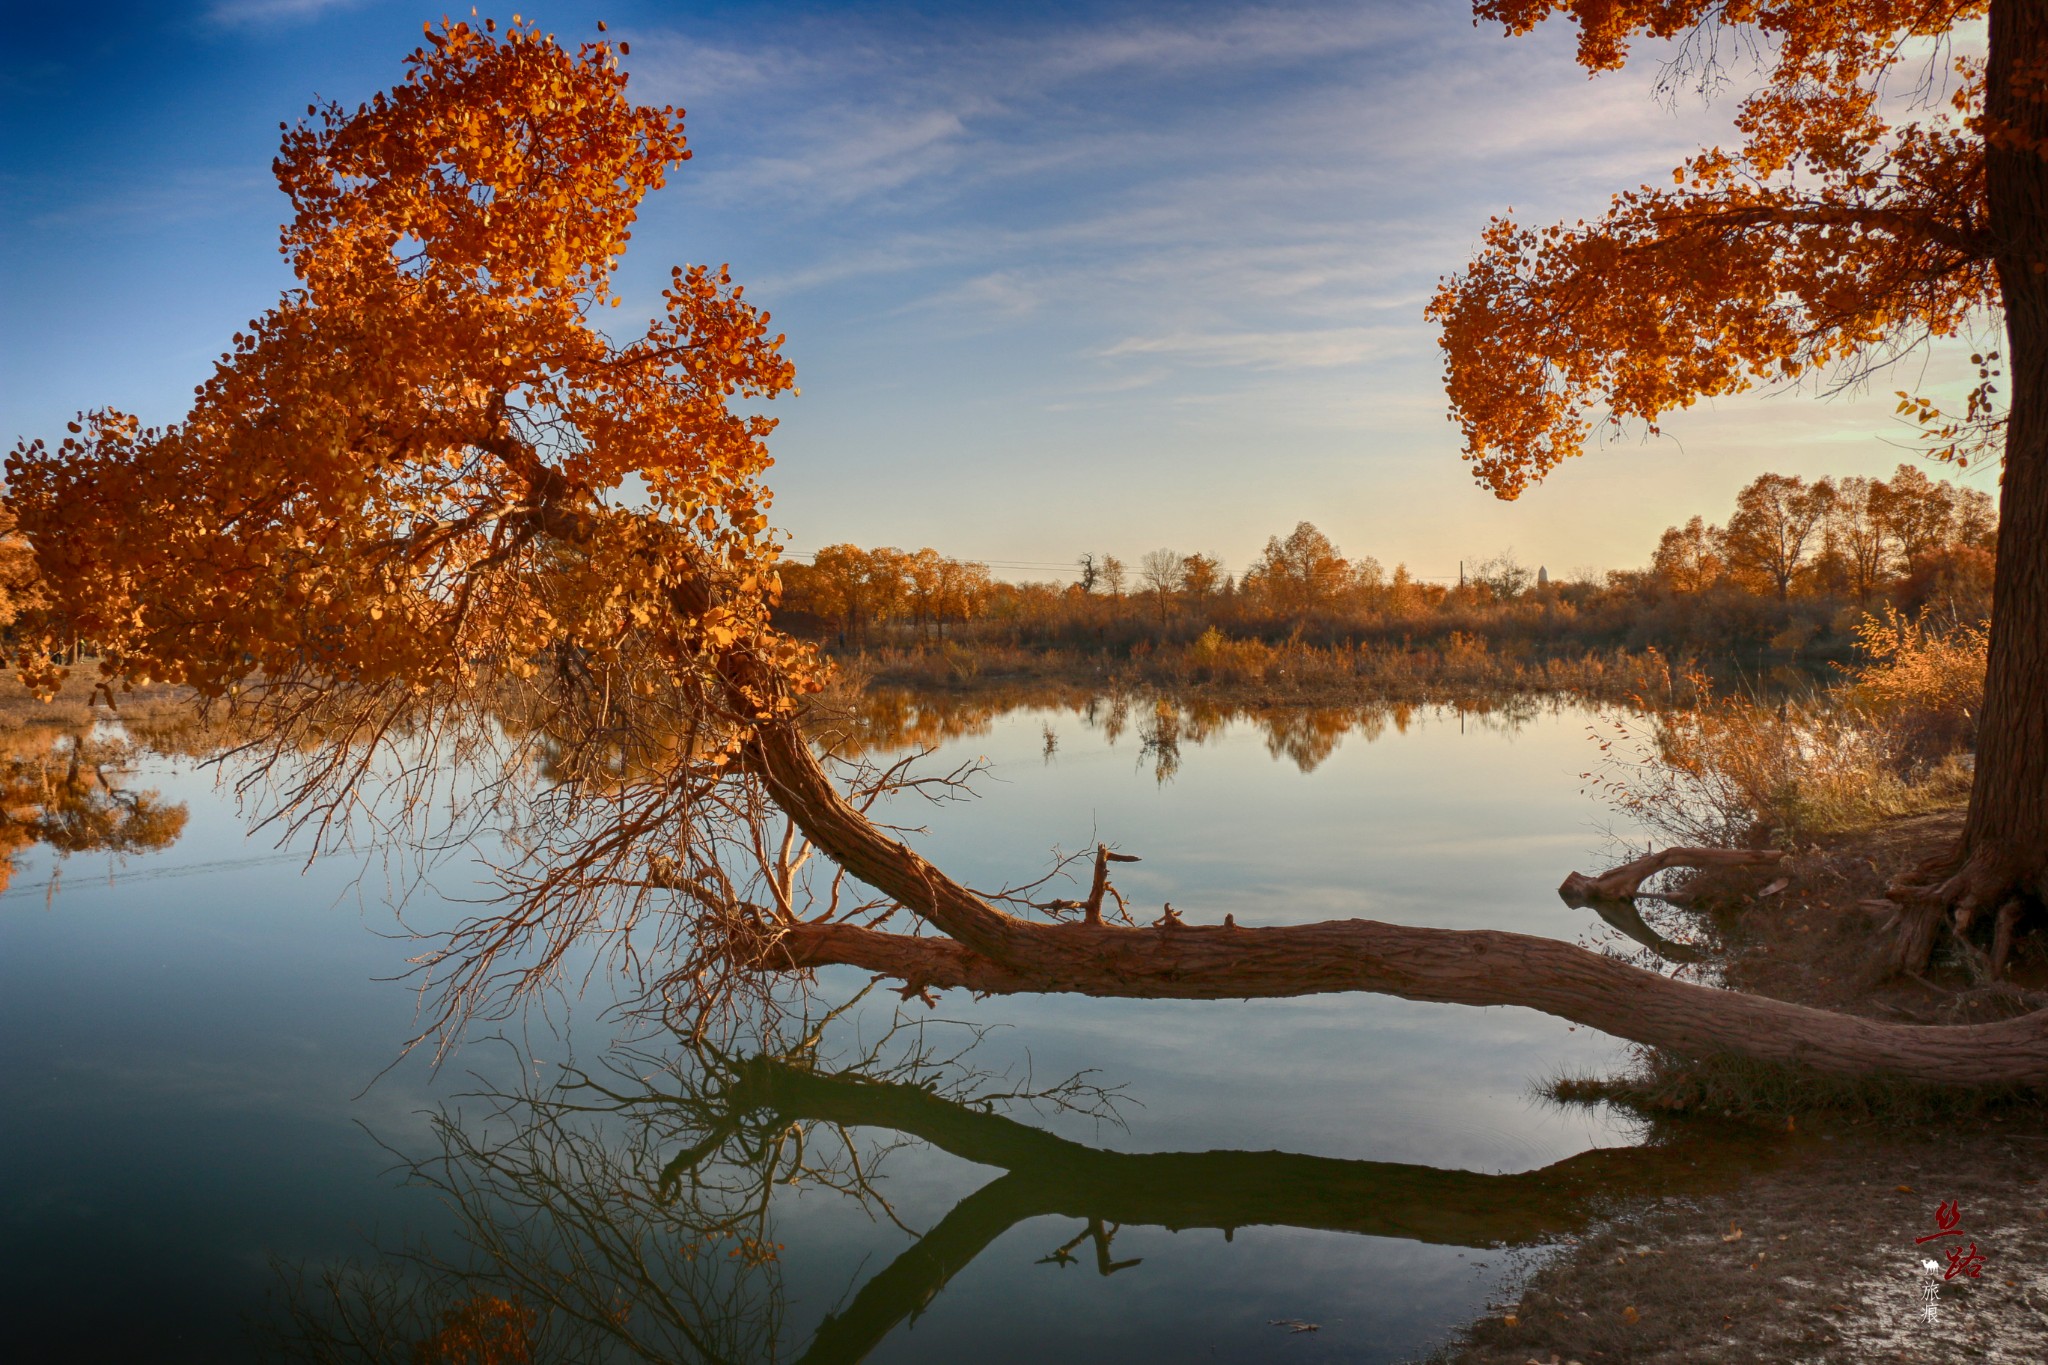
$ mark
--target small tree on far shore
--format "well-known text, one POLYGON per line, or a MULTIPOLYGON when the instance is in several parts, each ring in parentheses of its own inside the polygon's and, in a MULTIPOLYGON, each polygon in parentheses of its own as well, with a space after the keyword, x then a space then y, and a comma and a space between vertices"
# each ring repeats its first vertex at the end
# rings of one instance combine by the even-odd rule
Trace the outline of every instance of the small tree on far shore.
POLYGON ((1168 618, 1171 598, 1184 587, 1184 557, 1171 550, 1162 548, 1146 552, 1140 560, 1140 580, 1153 597, 1159 618, 1162 623, 1168 618))

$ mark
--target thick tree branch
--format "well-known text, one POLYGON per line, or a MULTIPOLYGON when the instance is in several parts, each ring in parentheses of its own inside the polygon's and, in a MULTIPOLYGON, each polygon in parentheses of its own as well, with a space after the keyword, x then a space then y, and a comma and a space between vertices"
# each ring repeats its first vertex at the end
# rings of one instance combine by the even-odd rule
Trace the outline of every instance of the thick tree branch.
POLYGON ((985 993, 1060 992, 1109 997, 1191 999, 1270 998, 1342 991, 1369 991, 1422 1001, 1535 1009, 1630 1040, 1696 1057, 1733 1054, 1840 1075, 1883 1074, 1931 1084, 1991 1085, 2048 1083, 2048 1010, 1992 1024, 1927 1026, 1886 1023, 1679 981, 1557 940, 1497 931, 1437 929, 1352 920, 1265 928, 1190 927, 1164 930, 1070 925, 1023 926, 1007 945, 1012 955, 999 962, 951 942, 837 925, 799 925, 782 937, 762 967, 776 970, 846 964, 937 989, 959 987, 985 993))
POLYGON ((1880 232, 1902 241, 1920 241, 1946 248, 1963 262, 1990 259, 1994 244, 1985 232, 1943 222, 1927 213, 1870 205, 1823 201, 1803 203, 1736 203, 1701 209, 1692 207, 1657 217, 1660 228, 1724 230, 1770 227, 1849 227, 1880 232))
POLYGON ((1559 895, 1570 904, 1579 905, 1598 899, 1623 899, 1636 895, 1641 882, 1658 872, 1672 868, 1767 866, 1783 860, 1786 853, 1774 850, 1759 851, 1688 847, 1670 847, 1648 854, 1593 878, 1575 871, 1567 876, 1558 888, 1559 895))
MULTIPOLYGON (((1054 992, 1111 997, 1198 999, 1282 997, 1358 989, 1422 1001, 1534 1008, 1624 1038, 1692 1056, 1730 1053, 1842 1075, 1885 1074, 1932 1084, 2048 1084, 2048 1010, 1999 1023, 1944 1027, 1883 1023, 1674 980, 1556 940, 1504 932, 1443 930, 1357 920, 1265 928, 1167 925, 1156 929, 1030 922, 1004 913, 882 830, 841 796, 788 707, 769 706, 747 743, 747 765, 810 841, 848 873, 902 904, 946 939, 895 934, 832 923, 791 925, 754 967, 778 971, 848 964, 901 980, 912 990, 961 987, 984 993, 1054 992)), ((1735 850, 1667 849, 1582 883, 1605 894, 1628 894, 1651 872, 1668 867, 1763 863, 1783 856, 1735 850)), ((787 701, 784 679, 740 647, 721 660, 724 681, 736 712, 761 715, 764 701, 787 701)), ((702 575, 684 574, 673 590, 679 608, 701 611, 714 604, 716 587, 702 575)))

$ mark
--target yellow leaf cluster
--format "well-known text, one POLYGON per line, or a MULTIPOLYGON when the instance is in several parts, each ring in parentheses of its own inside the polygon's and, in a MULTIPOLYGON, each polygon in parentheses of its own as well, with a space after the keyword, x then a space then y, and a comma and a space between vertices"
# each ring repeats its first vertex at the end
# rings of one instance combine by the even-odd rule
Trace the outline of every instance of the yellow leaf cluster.
POLYGON ((1509 499, 1581 449, 1596 425, 1656 421, 1703 398, 1791 380, 1900 343, 1963 332, 2000 304, 1986 189, 1983 64, 1966 58, 1951 64, 1954 88, 1945 107, 1918 103, 1902 113, 1884 95, 1922 41, 1986 13, 1985 1, 1863 0, 1829 5, 1754 0, 1480 0, 1475 11, 1517 34, 1560 12, 1580 25, 1579 60, 1594 71, 1621 66, 1634 38, 1678 39, 1703 84, 1717 80, 1715 44, 1731 28, 1759 35, 1773 62, 1766 80, 1738 109, 1739 148, 1707 148, 1674 170, 1671 185, 1622 192, 1598 221, 1531 230, 1504 216, 1488 224, 1480 252, 1463 273, 1443 282, 1427 312, 1440 325, 1447 388, 1478 482, 1509 499))
MULTIPOLYGON (((598 327, 643 197, 689 156, 679 109, 634 104, 612 44, 567 49, 517 17, 511 25, 444 23, 407 59, 403 81, 353 109, 318 104, 284 133, 274 172, 293 209, 280 243, 299 284, 237 333, 181 422, 152 430, 111 409, 82 414, 58 444, 19 444, 7 460, 8 508, 33 546, 52 621, 97 644, 109 675, 154 677, 226 696, 247 679, 317 678, 323 686, 395 686, 443 698, 565 667, 631 666, 671 680, 706 674, 721 652, 750 641, 803 681, 807 653, 768 634, 763 592, 778 554, 766 528, 769 418, 736 409, 793 388, 780 337, 722 267, 678 266, 645 329, 617 338, 598 327)), ((22 663, 49 675, 42 637, 25 629, 22 663)))

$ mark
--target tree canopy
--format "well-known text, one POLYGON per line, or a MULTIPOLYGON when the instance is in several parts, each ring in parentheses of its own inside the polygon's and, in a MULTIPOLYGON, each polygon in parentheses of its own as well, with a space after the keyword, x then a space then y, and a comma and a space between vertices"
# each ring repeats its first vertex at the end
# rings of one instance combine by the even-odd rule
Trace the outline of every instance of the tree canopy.
MULTIPOLYGON (((2004 325, 2003 351, 1973 355, 1980 377, 1960 419, 1902 393, 1901 408, 1931 428, 1936 454, 1967 461, 1972 431, 1997 443, 2004 461, 1993 619, 1971 808, 1958 849, 1893 885, 1904 910, 1898 964, 1924 965, 1944 911, 1959 935, 1983 912, 1996 912, 2001 939, 2026 915, 2048 909, 2048 10, 2019 0, 1480 0, 1474 11, 1517 35, 1560 13, 1579 25, 1578 61, 1594 73, 1622 66, 1639 39, 1674 40, 1678 55, 1667 75, 1718 84, 1723 43, 1750 44, 1765 74, 1737 109, 1738 146, 1705 148, 1673 170, 1671 185, 1621 191, 1598 219, 1534 230, 1503 216, 1491 221, 1468 268, 1443 283, 1427 311, 1441 326, 1447 390, 1477 481, 1510 500, 1582 448, 1597 424, 1655 423, 1700 399, 1819 374, 1860 378, 1916 344, 2004 325)), ((1809 489, 1753 487, 1726 537, 1785 592, 1806 540, 1827 512, 1809 489)), ((1701 557, 1674 543, 1671 560, 1701 557)))
POLYGON ((1518 34, 1561 12, 1580 24, 1579 60, 1592 72, 1620 68, 1637 38, 1680 40, 1678 62, 1709 84, 1729 27, 1751 26, 1773 58, 1766 80, 1737 109, 1738 146, 1706 148, 1674 169, 1671 183, 1616 193, 1606 213, 1594 220, 1533 229, 1503 215, 1488 223, 1480 254, 1436 294, 1428 314, 1442 326, 1448 392, 1478 480, 1511 499, 1565 459, 1580 454, 1595 425, 1657 420, 1700 399, 1787 380, 1966 331, 2001 301, 1992 257, 1984 162, 1986 61, 1949 52, 1944 42, 1959 23, 1984 17, 1985 0, 1873 0, 1820 4, 1758 0, 1636 0, 1595 4, 1557 0, 1480 0, 1475 12, 1518 34), (1953 90, 1931 108, 1898 89, 1947 75, 1953 90))
MULTIPOLYGON (((609 43, 562 49, 532 25, 431 28, 399 85, 351 111, 330 102, 285 131, 274 171, 293 208, 280 244, 300 283, 237 336, 181 422, 156 430, 112 409, 85 414, 55 450, 31 441, 7 460, 8 498, 73 629, 102 644, 111 673, 187 683, 215 696, 247 679, 310 676, 440 695, 530 673, 564 648, 610 659, 622 635, 660 643, 660 666, 679 678, 743 634, 757 634, 776 556, 766 532, 767 417, 738 413, 734 400, 774 398, 794 382, 780 342, 721 268, 676 268, 660 316, 619 341, 603 329, 619 300, 612 285, 642 197, 688 156, 678 109, 635 105, 609 43), (666 581, 682 563, 728 588, 678 630, 625 632, 672 611, 666 581), (606 524, 598 552, 568 561, 546 543, 570 517, 606 524)), ((32 673, 45 655, 32 644, 19 655, 32 673)))

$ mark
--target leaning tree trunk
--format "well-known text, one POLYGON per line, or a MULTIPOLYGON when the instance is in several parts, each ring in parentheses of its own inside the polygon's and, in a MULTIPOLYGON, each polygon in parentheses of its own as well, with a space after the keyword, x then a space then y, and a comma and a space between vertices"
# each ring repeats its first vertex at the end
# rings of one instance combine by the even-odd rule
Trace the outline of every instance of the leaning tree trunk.
MULTIPOLYGON (((2048 1084, 2048 1009, 1999 1023, 1946 1027, 1884 1023, 1675 980, 1557 940, 1513 933, 1435 929, 1356 920, 1269 927, 1188 924, 1171 914, 1150 928, 1026 921, 986 901, 878 827, 841 797, 794 720, 763 723, 751 745, 751 758, 778 804, 821 851, 849 873, 903 904, 945 938, 889 933, 842 923, 790 923, 758 966, 773 971, 850 964, 906 982, 906 993, 958 987, 985 993, 1056 992, 1112 997, 1203 999, 1277 997, 1359 990, 1424 1001, 1531 1007, 1635 1041, 1695 1056, 1730 1053, 1842 1075, 1884 1074, 1938 1085, 2048 1084)), ((736 688, 775 686, 742 653, 727 662, 736 688)))
POLYGON ((1992 968, 2001 968, 2016 925, 2027 909, 2048 906, 2048 94, 2040 80, 2048 57, 2048 8, 2019 0, 1996 0, 1991 9, 1986 158, 1990 228, 2005 310, 2010 401, 1997 549, 1995 594, 1984 702, 1979 721, 1974 783, 1965 826, 1956 851, 1901 884, 1905 908, 1898 950, 1898 965, 1909 970, 1925 965, 1944 914, 1952 911, 1959 932, 1985 911, 1997 912, 1992 968))
MULTIPOLYGON (((931 987, 962 987, 981 992, 1062 992, 1115 997, 1202 999, 1281 997, 1359 989, 1423 1001, 1531 1007, 1641 1043, 1695 1056, 1729 1053, 1840 1075, 1884 1075, 1941 1085, 2048 1085, 2048 1009, 1997 1023, 1947 1027, 1892 1024, 1682 982, 1558 941, 1521 934, 1399 926, 1360 920, 1259 928, 1187 924, 1170 911, 1150 928, 1048 923, 1013 916, 947 875, 849 804, 825 770, 795 716, 785 675, 741 646, 726 654, 719 665, 734 713, 758 717, 743 759, 812 845, 850 874, 892 898, 944 937, 891 933, 841 923, 781 920, 774 941, 750 967, 794 971, 844 963, 902 980, 909 995, 931 987)), ((583 544, 593 532, 565 478, 529 458, 533 521, 543 531, 583 544)), ((686 620, 709 611, 716 591, 709 577, 683 572, 672 584, 675 606, 686 620)))

